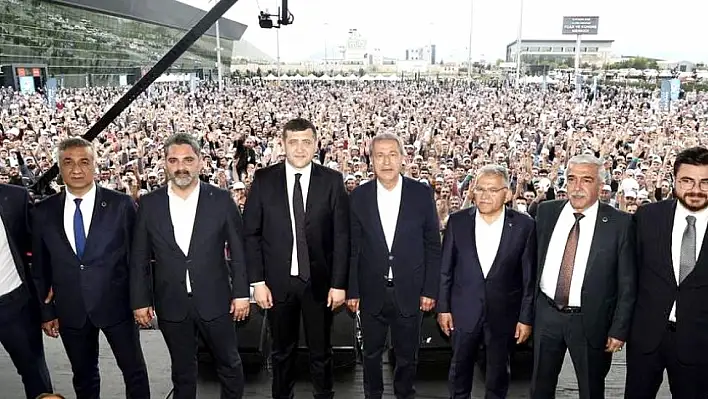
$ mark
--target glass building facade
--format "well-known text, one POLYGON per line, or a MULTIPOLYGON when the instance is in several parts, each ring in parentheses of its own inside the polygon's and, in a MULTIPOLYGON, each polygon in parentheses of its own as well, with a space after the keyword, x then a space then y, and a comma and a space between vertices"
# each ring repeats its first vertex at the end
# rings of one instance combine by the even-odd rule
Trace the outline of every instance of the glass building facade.
MULTIPOLYGON (((38 0, 0 0, 0 65, 15 64, 47 64, 49 76, 63 77, 95 75, 107 77, 134 74, 136 70, 144 70, 155 64, 187 31, 182 30, 38 0)), ((216 37, 204 35, 179 59, 172 66, 170 72, 216 69, 216 37)), ((222 71, 230 71, 234 41, 221 37, 222 71)), ((196 23, 201 16, 195 13, 192 24, 196 23)))

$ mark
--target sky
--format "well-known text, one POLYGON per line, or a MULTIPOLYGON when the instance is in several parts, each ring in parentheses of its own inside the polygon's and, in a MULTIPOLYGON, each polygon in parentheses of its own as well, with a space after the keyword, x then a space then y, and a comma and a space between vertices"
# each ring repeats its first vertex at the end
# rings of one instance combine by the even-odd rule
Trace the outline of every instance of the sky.
MULTIPOLYGON (((344 44, 349 29, 357 29, 368 41, 369 49, 380 48, 385 57, 404 58, 406 48, 418 48, 432 43, 436 45, 439 60, 462 61, 467 60, 471 25, 472 33, 472 60, 494 61, 505 56, 506 46, 517 39, 521 7, 523 2, 522 39, 576 39, 561 34, 563 16, 599 16, 599 33, 595 36, 584 36, 589 39, 614 40, 613 51, 616 55, 636 55, 676 61, 687 60, 697 62, 708 61, 708 47, 705 43, 706 19, 708 12, 708 2, 696 0, 584 0, 346 0, 289 0, 289 8, 295 19, 293 24, 277 29, 260 29, 257 16, 260 11, 275 13, 282 0, 240 0, 226 13, 225 17, 249 25, 243 38, 274 58, 279 54, 283 62, 299 61, 322 57, 326 48, 330 55, 339 46, 344 44)), ((213 0, 178 0, 205 10, 212 8, 213 0)))

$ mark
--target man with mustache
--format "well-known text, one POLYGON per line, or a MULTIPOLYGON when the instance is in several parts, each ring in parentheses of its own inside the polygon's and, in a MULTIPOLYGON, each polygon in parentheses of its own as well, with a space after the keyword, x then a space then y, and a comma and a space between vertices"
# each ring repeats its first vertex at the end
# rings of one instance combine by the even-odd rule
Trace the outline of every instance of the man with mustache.
POLYGON ((239 355, 234 321, 246 319, 249 311, 249 288, 247 283, 240 214, 229 192, 200 181, 198 175, 202 165, 201 149, 196 139, 188 133, 178 133, 167 139, 164 145, 168 185, 141 197, 131 254, 130 275, 131 302, 136 322, 147 327, 154 316, 153 307, 159 315, 158 323, 171 356, 174 399, 195 399, 197 389, 197 330, 201 333, 215 358, 217 374, 222 386, 221 399, 240 399, 243 395, 244 384, 241 360, 239 355), (227 243, 231 259, 224 258, 227 243), (155 264, 151 271, 151 254, 155 259, 155 264))
POLYGON ((673 199, 642 206, 636 211, 638 265, 638 296, 628 345, 625 399, 655 398, 667 370, 671 395, 677 398, 708 398, 708 300, 708 260, 705 252, 708 247, 703 243, 708 222, 708 149, 694 146, 678 154, 674 162, 675 189, 673 199))
POLYGON ((635 247, 632 217, 598 201, 602 186, 603 162, 592 155, 585 154, 572 157, 568 162, 567 181, 568 200, 545 201, 539 205, 536 218, 538 250, 538 267, 534 332, 534 366, 530 398, 537 399, 554 399, 559 374, 567 351, 572 359, 578 383, 580 399, 600 399, 605 397, 605 378, 610 369, 612 354, 621 350, 627 338, 636 295, 635 247))

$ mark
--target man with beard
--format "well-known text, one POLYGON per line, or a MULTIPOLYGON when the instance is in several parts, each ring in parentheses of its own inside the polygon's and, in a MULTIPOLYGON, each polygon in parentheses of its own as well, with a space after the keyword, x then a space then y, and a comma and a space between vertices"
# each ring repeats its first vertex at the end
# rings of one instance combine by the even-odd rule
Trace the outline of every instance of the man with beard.
POLYGON ((131 301, 136 322, 144 326, 148 325, 154 316, 153 305, 159 316, 158 323, 167 345, 172 361, 172 377, 175 399, 195 399, 197 387, 197 330, 201 333, 215 357, 217 374, 221 382, 223 399, 242 398, 244 385, 242 365, 238 350, 236 333, 233 321, 246 319, 249 309, 249 288, 247 283, 241 231, 242 225, 240 214, 229 192, 199 181, 198 175, 202 165, 201 150, 197 141, 190 134, 178 133, 169 138, 164 145, 168 185, 143 196, 138 213, 132 251, 130 277, 131 301), (150 271, 150 261, 153 253, 156 261, 154 268, 150 271), (226 242, 230 251, 230 260, 225 259, 226 242))
POLYGON ((708 148, 694 147, 682 151, 674 161, 675 199, 641 206, 636 213, 637 244, 638 296, 628 345, 625 399, 655 398, 663 379, 664 371, 667 371, 672 396, 678 398, 708 398, 708 326, 708 260, 704 240, 708 219, 708 148))
POLYGON ((538 250, 538 266, 533 347, 534 351, 534 366, 531 391, 531 399, 550 399, 555 397, 558 379, 567 350, 572 359, 578 383, 579 399, 597 399, 605 397, 605 378, 611 366, 612 354, 621 350, 628 335, 636 294, 636 282, 634 234, 631 216, 598 201, 602 184, 602 161, 592 155, 585 154, 572 157, 568 162, 567 177, 568 200, 543 201, 538 207, 536 219, 538 250))

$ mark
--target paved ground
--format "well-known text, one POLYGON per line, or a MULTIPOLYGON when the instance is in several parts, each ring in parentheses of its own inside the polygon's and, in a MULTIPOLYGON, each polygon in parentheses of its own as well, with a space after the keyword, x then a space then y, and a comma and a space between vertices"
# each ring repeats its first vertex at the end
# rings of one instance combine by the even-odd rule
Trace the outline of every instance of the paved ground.
MULTIPOLYGON (((142 331, 143 348, 148 364, 153 398, 158 399, 164 398, 171 390, 170 375, 170 361, 163 339, 158 331, 142 331)), ((446 398, 446 384, 447 364, 443 361, 424 362, 419 368, 418 397, 423 399, 446 398)), ((44 337, 48 363, 57 392, 72 398, 71 371, 60 341, 44 337)), ((102 337, 100 365, 102 374, 102 398, 111 399, 125 397, 122 379, 107 343, 102 337)), ((363 398, 361 366, 338 369, 336 373, 336 391, 339 398, 363 398)), ((0 397, 7 399, 23 399, 21 382, 9 358, 4 351, 0 349, 0 397)), ((514 364, 515 370, 509 398, 528 398, 529 373, 523 370, 529 368, 530 358, 521 356, 514 364)), ((268 398, 270 393, 270 380, 267 372, 257 372, 247 370, 246 398, 268 398)), ((623 393, 625 370, 623 354, 616 357, 607 384, 607 398, 621 398, 623 393)), ((566 359, 558 391, 558 398, 578 398, 571 362, 566 359)), ((212 370, 205 366, 201 373, 198 398, 218 398, 218 386, 212 370)), ((310 397, 308 381, 305 376, 296 387, 300 398, 310 397)), ((482 398, 481 381, 476 383, 473 397, 482 398)), ((671 398, 665 384, 658 398, 671 398)), ((387 392, 391 394, 390 376, 387 380, 387 392)))

